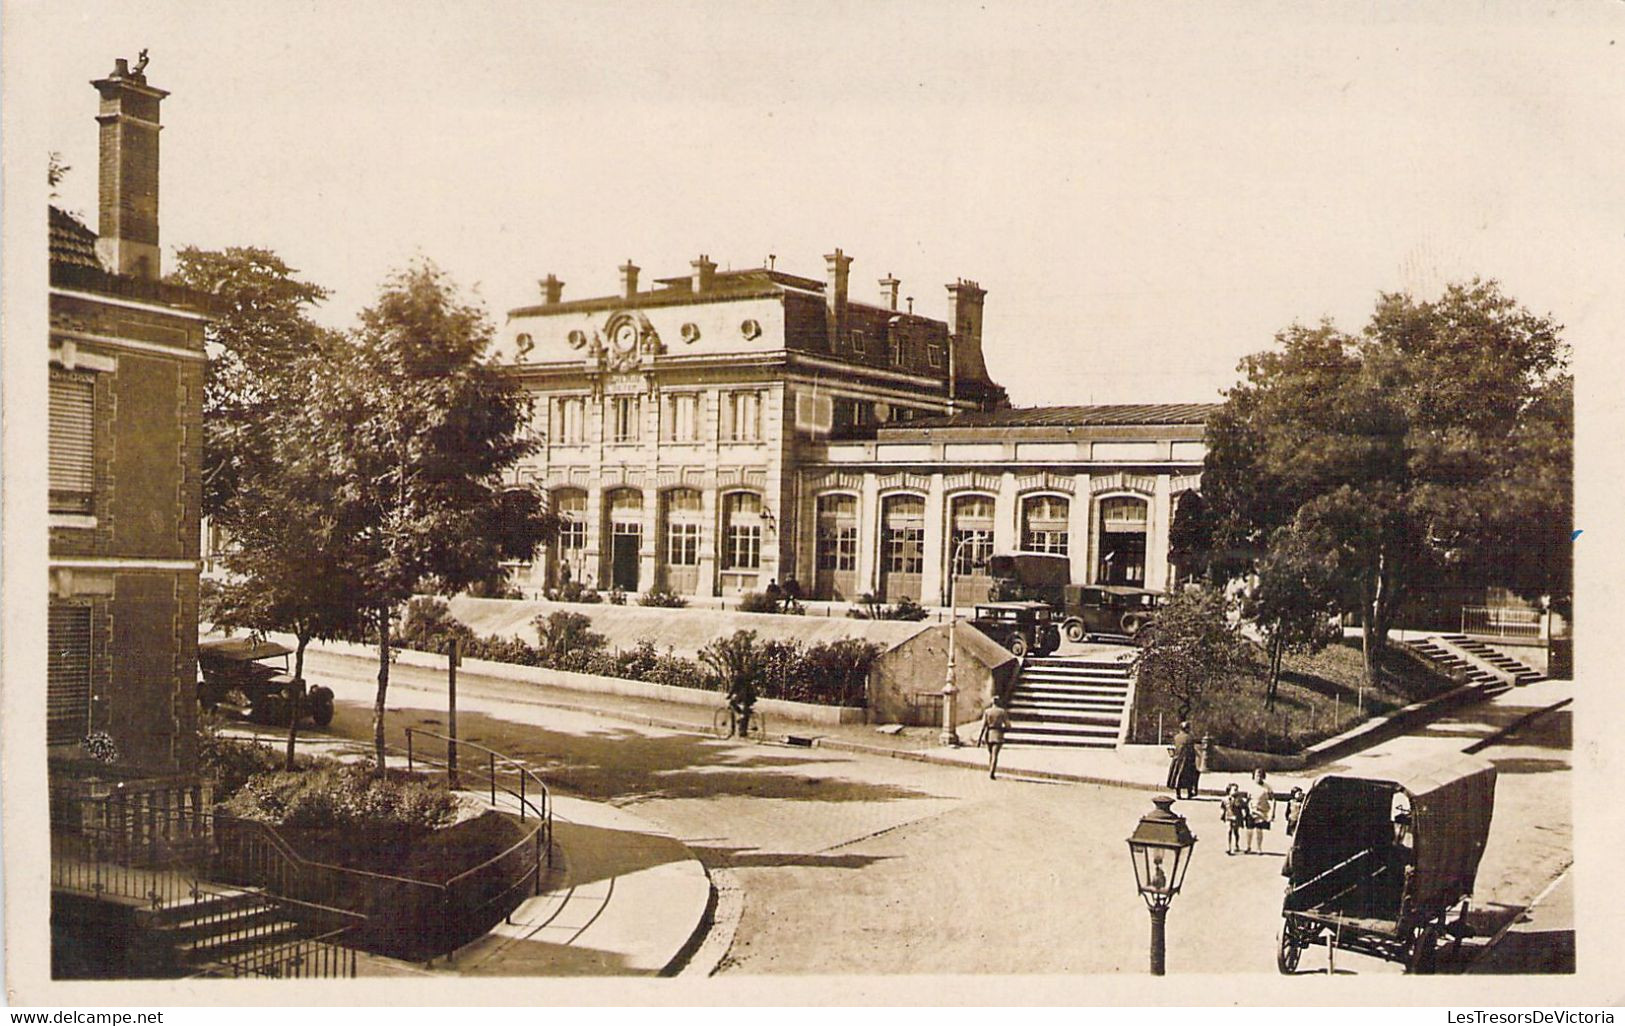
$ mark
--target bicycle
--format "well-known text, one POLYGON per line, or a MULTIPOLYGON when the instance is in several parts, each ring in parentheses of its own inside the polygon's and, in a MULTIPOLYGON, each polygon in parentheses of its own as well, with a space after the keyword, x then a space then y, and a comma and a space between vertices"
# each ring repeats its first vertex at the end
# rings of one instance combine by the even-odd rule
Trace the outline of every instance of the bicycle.
POLYGON ((724 705, 715 712, 713 719, 713 730, 717 737, 725 739, 743 736, 750 740, 761 742, 767 740, 766 720, 764 714, 758 710, 752 710, 749 717, 748 732, 741 736, 739 729, 739 715, 731 705, 724 705))

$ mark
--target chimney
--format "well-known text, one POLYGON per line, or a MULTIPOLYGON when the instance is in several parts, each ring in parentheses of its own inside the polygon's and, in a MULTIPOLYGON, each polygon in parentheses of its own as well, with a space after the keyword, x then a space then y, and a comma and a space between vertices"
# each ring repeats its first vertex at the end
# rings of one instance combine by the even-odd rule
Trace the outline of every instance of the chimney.
POLYGON ((900 281, 889 273, 886 277, 880 280, 882 306, 895 312, 898 308, 900 281))
POLYGON ((846 256, 839 247, 834 252, 825 256, 827 267, 827 281, 825 293, 827 338, 829 351, 836 352, 848 340, 847 321, 847 310, 849 271, 852 258, 846 256))
POLYGON ((690 262, 693 269, 691 286, 693 293, 701 293, 711 290, 713 283, 713 278, 716 266, 706 254, 701 254, 698 259, 690 262))
POLYGON ((621 291, 623 298, 631 298, 635 296, 638 290, 638 279, 640 268, 634 264, 630 260, 626 263, 620 266, 621 280, 621 291))
POLYGON ((558 304, 561 300, 564 283, 558 279, 555 274, 549 273, 546 278, 539 281, 545 304, 550 305, 558 304))
POLYGON ((946 286, 949 295, 948 312, 950 393, 960 379, 986 380, 987 375, 982 349, 983 306, 986 293, 975 281, 959 279, 956 283, 946 286))
POLYGON ((117 59, 114 71, 106 78, 91 83, 100 93, 99 216, 97 255, 105 267, 113 273, 154 280, 161 276, 159 242, 159 105, 168 92, 148 86, 144 72, 148 61, 144 49, 132 71, 126 59, 117 59))

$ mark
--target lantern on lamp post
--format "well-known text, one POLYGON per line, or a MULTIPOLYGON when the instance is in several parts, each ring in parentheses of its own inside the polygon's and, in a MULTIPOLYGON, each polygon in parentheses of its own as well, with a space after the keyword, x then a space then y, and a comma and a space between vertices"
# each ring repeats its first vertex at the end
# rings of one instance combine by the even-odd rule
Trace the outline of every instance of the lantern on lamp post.
POLYGON ((1154 975, 1165 974, 1165 923, 1167 911, 1172 899, 1179 891, 1197 838, 1191 833, 1184 818, 1171 810, 1174 799, 1168 796, 1158 796, 1152 800, 1156 808, 1141 819, 1132 835, 1127 839, 1139 891, 1148 908, 1151 918, 1150 972, 1154 975))

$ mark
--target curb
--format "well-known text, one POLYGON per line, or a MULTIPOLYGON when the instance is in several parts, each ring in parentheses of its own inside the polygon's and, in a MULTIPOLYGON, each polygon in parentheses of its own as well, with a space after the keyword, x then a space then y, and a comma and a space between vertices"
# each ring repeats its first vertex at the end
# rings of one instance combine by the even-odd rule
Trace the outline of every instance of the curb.
POLYGON ((1467 754, 1476 754, 1537 719, 1570 705, 1574 698, 1570 696, 1551 705, 1535 709, 1519 717, 1504 727, 1464 748, 1463 752, 1467 754))

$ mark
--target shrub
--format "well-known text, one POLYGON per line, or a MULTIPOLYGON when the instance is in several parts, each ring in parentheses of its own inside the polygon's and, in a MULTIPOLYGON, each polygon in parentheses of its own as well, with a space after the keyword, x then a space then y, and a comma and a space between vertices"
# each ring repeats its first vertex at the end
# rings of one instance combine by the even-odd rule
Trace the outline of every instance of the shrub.
POLYGON ((645 607, 676 608, 684 608, 689 604, 686 598, 666 589, 656 589, 644 593, 640 598, 638 604, 645 607))
POLYGON ((251 778, 224 804, 228 813, 238 817, 285 827, 369 831, 403 828, 414 831, 429 831, 448 824, 456 818, 457 798, 443 785, 392 775, 380 778, 374 776, 371 764, 344 764, 324 763, 302 771, 261 773, 251 778))
POLYGON ((747 722, 758 696, 758 687, 763 676, 764 664, 763 646, 758 645, 756 631, 740 630, 728 637, 715 639, 699 652, 701 662, 711 669, 727 694, 730 707, 747 722))
POLYGON ((540 654, 538 649, 515 637, 488 636, 469 641, 464 648, 464 655, 469 658, 475 658, 521 665, 539 665, 540 654))
POLYGON ((545 593, 548 599, 553 601, 574 603, 595 604, 602 601, 602 597, 596 589, 585 585, 574 579, 563 582, 559 588, 550 590, 545 593))
POLYGON ((504 575, 490 580, 477 582, 466 591, 471 597, 516 600, 525 598, 523 590, 508 577, 504 575))
POLYGON ((875 643, 859 639, 849 638, 811 646, 802 654, 796 673, 792 692, 779 696, 790 700, 847 706, 866 706, 868 673, 883 647, 875 643))
POLYGON ((398 646, 426 652, 448 653, 453 638, 461 640, 466 654, 475 637, 472 629, 451 616, 448 604, 436 597, 420 597, 411 599, 406 609, 399 633, 393 642, 398 646))
POLYGON ((920 604, 907 597, 900 599, 896 605, 888 605, 878 596, 872 593, 865 593, 859 597, 859 604, 848 611, 848 617, 863 620, 886 620, 915 621, 924 620, 929 614, 920 604))
POLYGON ((591 630, 591 620, 583 614, 557 610, 544 618, 538 617, 535 622, 539 638, 537 665, 576 672, 597 672, 587 668, 593 657, 601 652, 607 642, 605 636, 591 630))
MULTIPOLYGON (((220 721, 215 714, 200 712, 196 730, 198 769, 200 776, 211 782, 215 800, 224 801, 239 791, 247 781, 257 775, 282 770, 284 762, 284 754, 262 742, 226 738, 220 732, 220 721)), ((298 756, 296 766, 302 763, 308 765, 313 761, 307 756, 298 756)))
POLYGON ((738 612, 751 613, 779 613, 779 602, 777 598, 762 592, 750 591, 741 595, 737 606, 738 612))
POLYGON ((658 657, 653 667, 644 679, 651 683, 701 690, 712 690, 717 686, 717 682, 700 663, 676 656, 669 652, 658 657))
POLYGON ((609 592, 608 597, 609 604, 617 606, 625 606, 627 599, 626 592, 617 586, 609 592))

